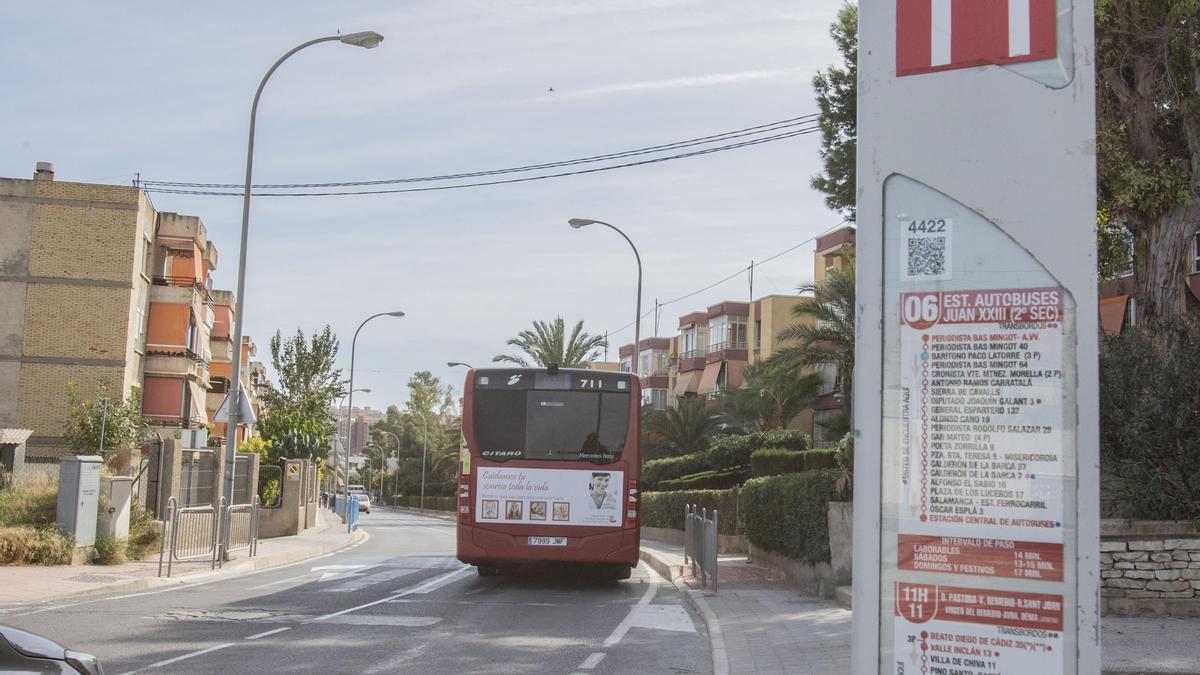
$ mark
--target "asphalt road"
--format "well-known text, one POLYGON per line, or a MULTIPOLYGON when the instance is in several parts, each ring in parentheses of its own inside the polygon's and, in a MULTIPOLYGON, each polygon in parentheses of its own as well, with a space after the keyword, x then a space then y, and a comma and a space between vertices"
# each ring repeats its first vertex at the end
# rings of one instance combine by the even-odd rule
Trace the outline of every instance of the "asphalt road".
POLYGON ((109 675, 135 672, 252 673, 711 673, 710 645, 702 622, 689 611, 676 589, 643 564, 629 581, 600 580, 583 574, 536 572, 481 578, 454 559, 454 525, 442 519, 376 510, 361 521, 370 538, 350 549, 308 561, 207 584, 69 603, 6 615, 0 621, 45 635, 72 648, 97 654, 109 675))

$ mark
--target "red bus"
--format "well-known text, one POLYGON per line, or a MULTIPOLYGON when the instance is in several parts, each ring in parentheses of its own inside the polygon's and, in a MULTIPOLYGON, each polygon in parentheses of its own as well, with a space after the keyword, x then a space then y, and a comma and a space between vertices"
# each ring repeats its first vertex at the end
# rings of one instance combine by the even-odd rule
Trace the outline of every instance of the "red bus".
POLYGON ((526 368, 473 369, 468 373, 464 389, 463 431, 466 447, 460 462, 458 499, 457 558, 476 567, 481 576, 495 575, 501 569, 528 563, 568 563, 594 566, 619 579, 628 579, 639 558, 638 482, 640 475, 640 386, 634 374, 578 369, 526 368))

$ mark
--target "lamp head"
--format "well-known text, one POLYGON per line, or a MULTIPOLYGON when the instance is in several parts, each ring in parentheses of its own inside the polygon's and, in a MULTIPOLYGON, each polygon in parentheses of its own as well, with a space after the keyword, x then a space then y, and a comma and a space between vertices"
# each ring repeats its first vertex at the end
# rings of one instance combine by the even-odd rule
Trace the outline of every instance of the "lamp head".
POLYGON ((395 311, 386 313, 389 316, 391 316, 399 318, 405 316, 405 312, 401 311, 395 311))
POLYGON ((354 390, 358 392, 370 393, 372 390, 369 388, 361 388, 354 390))
POLYGON ((348 34, 340 37, 340 41, 343 43, 368 49, 372 49, 376 47, 383 41, 384 37, 378 33, 371 31, 365 31, 348 34))
POLYGON ((577 218, 571 218, 568 222, 571 227, 575 229, 578 229, 588 225, 595 224, 599 222, 591 219, 577 218))

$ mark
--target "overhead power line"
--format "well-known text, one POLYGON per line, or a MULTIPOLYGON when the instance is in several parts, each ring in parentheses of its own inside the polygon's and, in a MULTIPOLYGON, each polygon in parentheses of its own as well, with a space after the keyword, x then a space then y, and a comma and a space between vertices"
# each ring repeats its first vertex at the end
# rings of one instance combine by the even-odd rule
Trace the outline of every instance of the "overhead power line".
MULTIPOLYGON (((727 276, 704 287, 658 304, 640 317, 644 320, 663 307, 683 301, 727 282, 750 270, 787 254, 815 241, 819 238, 836 230, 847 223, 843 222, 780 252, 774 254, 762 260, 746 266, 727 276)), ((610 336, 632 327, 636 323, 632 321, 616 329, 605 331, 606 335, 610 336)))
MULTIPOLYGON (((791 124, 766 130, 783 132, 763 136, 761 131, 752 134, 726 135, 721 140, 753 136, 746 140, 669 155, 597 167, 515 178, 432 186, 366 190, 327 190, 316 192, 253 192, 254 196, 277 196, 300 197, 389 194, 458 189, 528 182, 633 167, 710 154, 782 140, 816 132, 820 129, 814 125, 791 124)), ((142 183, 147 193, 185 194, 205 196, 227 196, 242 197, 242 189, 215 190, 162 187, 160 182, 146 181, 142 183)), ((300 184, 281 186, 273 189, 290 189, 313 185, 334 187, 348 185, 378 185, 449 180, 447 175, 426 177, 363 182, 355 184, 349 183, 300 184)), ((532 170, 518 167, 470 174, 452 174, 448 176, 493 175, 532 170)), ((566 166, 599 160, 584 158, 536 166, 566 166)), ((610 154, 625 157, 652 152, 646 149, 610 154)), ((691 147, 672 143, 671 147, 691 147)))

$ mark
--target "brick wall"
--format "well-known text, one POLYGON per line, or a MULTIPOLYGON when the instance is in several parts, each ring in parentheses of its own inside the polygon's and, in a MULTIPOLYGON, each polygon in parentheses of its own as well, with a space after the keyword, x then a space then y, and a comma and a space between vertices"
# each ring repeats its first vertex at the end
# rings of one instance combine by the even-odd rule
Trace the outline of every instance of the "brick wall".
POLYGON ((126 346, 127 320, 131 299, 131 290, 123 288, 32 283, 27 286, 23 346, 23 357, 54 357, 80 359, 125 360, 127 351, 126 346))
POLYGON ((1101 561, 1101 584, 1102 608, 1105 614, 1148 614, 1181 616, 1200 615, 1200 526, 1190 522, 1104 520, 1102 524, 1101 561))
POLYGON ((53 452, 49 451, 57 444, 42 443, 37 437, 57 437, 61 435, 68 417, 67 383, 72 380, 78 385, 81 396, 92 400, 96 395, 98 385, 102 378, 107 377, 109 385, 108 395, 115 400, 121 396, 121 379, 124 369, 120 366, 104 367, 35 363, 21 364, 21 395, 19 406, 17 426, 33 430, 34 436, 27 445, 28 456, 62 454, 62 447, 53 452))

